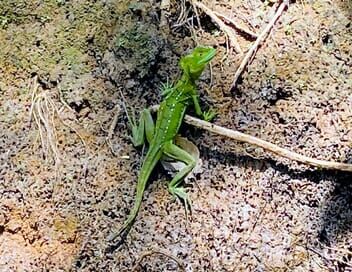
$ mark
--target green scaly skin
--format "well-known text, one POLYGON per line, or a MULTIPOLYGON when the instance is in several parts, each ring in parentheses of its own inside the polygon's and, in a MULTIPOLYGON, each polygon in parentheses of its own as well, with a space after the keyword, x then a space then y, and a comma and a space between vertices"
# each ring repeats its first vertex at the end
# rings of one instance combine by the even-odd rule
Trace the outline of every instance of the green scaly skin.
POLYGON ((120 245, 131 228, 140 208, 146 186, 151 173, 157 163, 164 155, 184 162, 186 166, 178 172, 169 184, 168 188, 172 195, 179 197, 184 202, 186 210, 190 205, 190 201, 184 189, 179 186, 183 179, 194 167, 196 163, 192 156, 173 143, 173 141, 178 132, 183 120, 187 107, 193 104, 197 114, 207 120, 212 119, 215 115, 212 111, 202 112, 199 104, 196 83, 205 68, 215 55, 216 50, 210 47, 196 47, 192 53, 181 58, 180 65, 183 72, 182 76, 175 86, 172 87, 168 85, 164 94, 166 96, 160 105, 155 126, 149 110, 144 110, 141 114, 139 125, 136 125, 134 118, 127 117, 132 128, 132 141, 135 146, 143 145, 145 137, 150 145, 139 175, 136 196, 134 205, 127 219, 117 233, 111 234, 108 238, 109 241, 114 241, 120 236, 120 245))

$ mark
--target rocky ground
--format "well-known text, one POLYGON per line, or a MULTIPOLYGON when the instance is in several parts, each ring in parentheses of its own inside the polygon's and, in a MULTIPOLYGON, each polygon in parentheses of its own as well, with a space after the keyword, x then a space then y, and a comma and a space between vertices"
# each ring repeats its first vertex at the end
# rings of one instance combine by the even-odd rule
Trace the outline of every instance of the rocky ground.
MULTIPOLYGON (((117 249, 106 240, 107 236, 121 225, 126 218, 133 203, 137 176, 145 150, 133 148, 128 138, 127 118, 122 109, 123 101, 137 110, 158 103, 161 98, 159 89, 162 83, 175 81, 179 73, 178 59, 200 43, 217 48, 217 56, 200 80, 199 87, 202 106, 214 108, 218 114, 214 123, 250 134, 311 157, 348 163, 352 163, 352 24, 352 5, 350 1, 299 1, 290 3, 232 91, 229 88, 243 55, 236 53, 224 34, 208 16, 185 1, 153 1, 129 1, 3 0, 0 7, 0 271, 323 271, 352 271, 352 175, 345 173, 319 170, 280 158, 250 145, 234 142, 186 125, 182 127, 181 133, 199 147, 202 170, 186 183, 193 205, 193 214, 187 221, 183 206, 172 198, 167 190, 168 173, 158 166, 147 189, 141 211, 125 243, 117 249)), ((213 11, 231 18, 258 35, 273 16, 279 3, 271 0, 238 0, 201 1, 213 11)), ((234 34, 245 53, 255 40, 234 28, 234 34)))

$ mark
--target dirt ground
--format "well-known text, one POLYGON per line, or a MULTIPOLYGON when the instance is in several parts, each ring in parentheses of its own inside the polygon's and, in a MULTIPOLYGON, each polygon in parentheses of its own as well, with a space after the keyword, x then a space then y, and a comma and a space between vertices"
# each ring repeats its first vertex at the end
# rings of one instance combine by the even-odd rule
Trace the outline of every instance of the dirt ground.
MULTIPOLYGON (((122 109, 123 100, 137 111, 161 101, 160 89, 162 83, 176 81, 179 74, 178 60, 198 44, 209 45, 217 49, 217 56, 198 82, 202 108, 213 107, 218 114, 213 123, 252 135, 313 158, 352 163, 352 2, 340 0, 298 1, 290 3, 243 74, 234 90, 228 90, 243 56, 228 46, 225 34, 200 9, 196 9, 187 1, 171 1, 170 6, 161 6, 169 1, 85 0, 2 0, 0 7, 0 271, 352 271, 352 174, 314 169, 273 155, 250 145, 234 142, 184 124, 180 132, 198 147, 202 164, 201 171, 185 183, 193 203, 193 215, 186 221, 184 207, 169 194, 166 184, 170 177, 160 165, 154 172, 136 221, 125 243, 117 248, 107 241, 107 236, 124 222, 133 204, 137 178, 145 150, 134 148, 128 138, 127 118, 122 109)), ((230 18, 258 35, 274 15, 279 3, 274 0, 226 0, 204 1, 204 5, 230 18)), ((255 39, 233 28, 233 32, 245 54, 255 39)))

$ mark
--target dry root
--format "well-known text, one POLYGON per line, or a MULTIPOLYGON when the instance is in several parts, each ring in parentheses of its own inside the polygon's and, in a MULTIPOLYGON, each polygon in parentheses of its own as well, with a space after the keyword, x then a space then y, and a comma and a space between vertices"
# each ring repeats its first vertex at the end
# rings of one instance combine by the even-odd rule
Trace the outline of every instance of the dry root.
MULTIPOLYGON (((34 119, 34 122, 38 130, 44 159, 48 161, 52 160, 57 170, 61 162, 60 156, 61 158, 60 152, 58 148, 57 131, 57 126, 55 121, 58 120, 65 126, 74 132, 86 147, 86 144, 83 138, 77 130, 68 124, 60 117, 60 113, 48 90, 39 92, 39 87, 38 80, 37 76, 33 78, 31 84, 32 94, 31 98, 30 121, 31 123, 34 119)), ((69 108, 69 106, 64 102, 64 106, 69 108)))
POLYGON ((60 154, 58 149, 57 138, 57 134, 54 119, 55 119, 56 107, 48 94, 48 90, 38 94, 39 83, 38 85, 37 77, 34 77, 32 84, 32 94, 30 116, 30 121, 33 119, 38 129, 44 158, 48 161, 51 157, 53 159, 55 166, 59 166, 60 162, 60 154))

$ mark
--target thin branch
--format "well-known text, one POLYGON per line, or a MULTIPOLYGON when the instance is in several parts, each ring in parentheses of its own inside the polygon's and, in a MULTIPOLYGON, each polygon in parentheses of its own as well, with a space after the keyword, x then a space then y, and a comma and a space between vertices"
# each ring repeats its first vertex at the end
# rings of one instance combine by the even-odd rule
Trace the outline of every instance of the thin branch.
MULTIPOLYGON (((187 20, 187 16, 186 5, 185 0, 182 0, 180 4, 180 13, 178 19, 176 21, 176 25, 183 25, 186 20, 187 20)), ((173 27, 175 27, 174 25, 173 27)))
POLYGON ((160 4, 161 15, 160 16, 160 22, 159 26, 163 28, 163 27, 168 29, 169 25, 168 23, 168 19, 167 19, 170 8, 170 0, 162 0, 160 4))
POLYGON ((342 248, 336 248, 327 246, 321 242, 319 241, 318 241, 321 246, 323 246, 323 247, 328 249, 331 250, 343 253, 347 255, 351 255, 352 257, 352 251, 348 249, 342 248))
POLYGON ((220 17, 228 23, 235 27, 237 29, 241 32, 245 33, 246 34, 255 39, 259 36, 258 35, 252 31, 247 28, 242 26, 236 22, 232 19, 220 13, 215 11, 214 14, 220 17))
POLYGON ((238 43, 237 39, 231 28, 224 23, 212 10, 203 4, 199 2, 193 2, 194 5, 199 8, 212 19, 212 20, 219 28, 221 30, 227 35, 229 39, 231 44, 235 49, 237 53, 243 54, 243 52, 239 44, 238 43))
POLYGON ((352 172, 352 164, 348 164, 328 161, 311 158, 288 150, 271 143, 249 135, 236 131, 221 127, 205 121, 186 115, 184 120, 187 123, 200 128, 205 129, 211 132, 230 138, 234 140, 251 144, 255 145, 278 155, 289 159, 320 168, 352 172))
POLYGON ((33 111, 34 107, 35 106, 34 101, 36 97, 36 94, 38 90, 39 86, 38 82, 38 78, 39 77, 35 76, 32 81, 31 84, 32 88, 31 101, 31 105, 29 115, 29 122, 31 123, 33 115, 33 111))
MULTIPOLYGON (((199 128, 204 129, 217 134, 231 139, 237 141, 251 144, 260 147, 264 149, 280 156, 291 160, 300 162, 307 165, 313 166, 324 169, 337 170, 341 171, 352 172, 352 164, 341 163, 315 159, 302 155, 286 149, 279 146, 241 132, 225 128, 185 114, 184 122, 186 123, 199 128)), ((155 112, 159 106, 153 106, 151 109, 155 112)))
POLYGON ((352 268, 352 264, 343 260, 344 259, 335 258, 327 256, 324 256, 324 254, 313 248, 309 247, 306 248, 314 253, 315 253, 323 259, 324 259, 329 262, 333 264, 337 262, 346 265, 346 268, 352 268))
POLYGON ((158 249, 160 250, 149 250, 145 252, 141 255, 137 261, 135 266, 132 269, 133 272, 137 271, 137 267, 138 268, 145 257, 150 256, 156 254, 162 255, 167 257, 171 259, 176 262, 179 267, 182 271, 185 271, 184 267, 181 261, 176 257, 170 254, 164 250, 158 249))
POLYGON ((113 136, 114 130, 117 124, 118 118, 118 117, 121 111, 120 105, 118 104, 117 103, 114 109, 114 113, 115 112, 114 116, 109 128, 107 138, 106 136, 106 141, 111 150, 112 154, 116 156, 116 152, 114 149, 113 145, 111 141, 113 136))
POLYGON ((249 50, 243 59, 241 63, 234 76, 234 78, 231 86, 229 90, 230 91, 231 91, 235 88, 238 79, 244 70, 247 65, 253 57, 259 46, 266 38, 268 35, 271 29, 283 12, 288 5, 288 0, 283 0, 276 12, 274 16, 258 37, 249 50))

